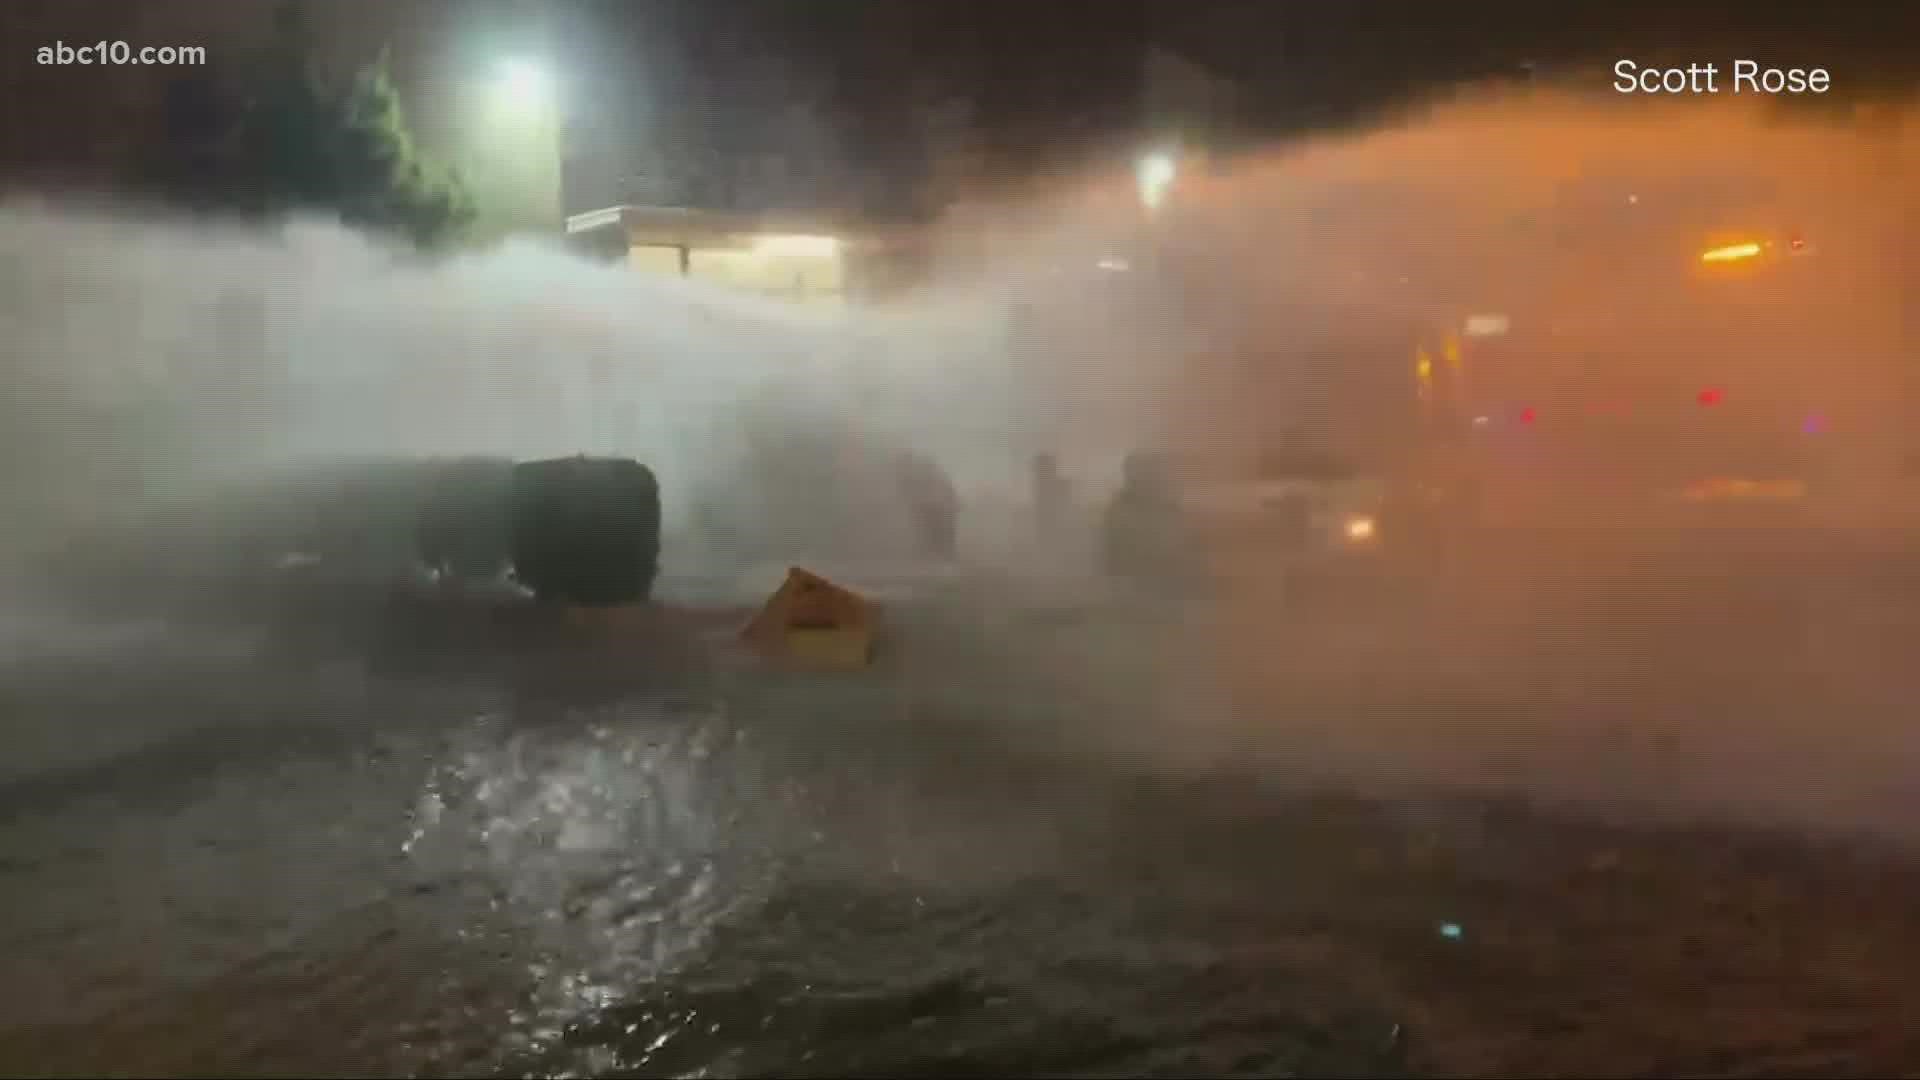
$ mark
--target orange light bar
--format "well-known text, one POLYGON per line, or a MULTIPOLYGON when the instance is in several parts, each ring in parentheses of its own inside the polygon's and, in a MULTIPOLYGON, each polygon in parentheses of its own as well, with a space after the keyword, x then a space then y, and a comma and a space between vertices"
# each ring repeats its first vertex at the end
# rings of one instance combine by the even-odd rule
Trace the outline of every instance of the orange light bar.
POLYGON ((1700 258, 1704 262, 1731 262, 1756 257, 1762 253, 1764 246, 1755 242, 1742 243, 1714 248, 1703 252, 1700 258))

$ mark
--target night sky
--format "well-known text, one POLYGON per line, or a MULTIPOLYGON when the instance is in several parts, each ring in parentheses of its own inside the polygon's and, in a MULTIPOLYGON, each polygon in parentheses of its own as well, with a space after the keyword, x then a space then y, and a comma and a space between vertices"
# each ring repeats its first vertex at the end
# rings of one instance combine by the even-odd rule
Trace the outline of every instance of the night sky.
MULTIPOLYGON (((533 38, 518 27, 544 24, 567 82, 569 137, 585 160, 619 162, 638 142, 705 142, 715 153, 749 153, 779 143, 801 109, 826 118, 815 139, 843 166, 842 179, 910 170, 919 105, 941 95, 967 98, 1003 169, 1039 168, 1123 132, 1132 121, 1140 50, 1149 41, 1168 45, 1239 81, 1249 122, 1274 133, 1344 123, 1375 109, 1462 79, 1522 77, 1631 55, 1676 57, 1737 49, 1886 78, 1916 67, 1920 6, 1861 2, 1821 5, 1601 3, 1305 3, 1172 0, 1030 3, 1007 0, 592 0, 550 4, 502 0, 333 0, 311 7, 326 46, 344 63, 391 44, 397 73, 417 91, 501 42, 533 38)), ((217 60, 239 58, 268 25, 274 0, 10 0, 0 6, 0 30, 11 51, 0 67, 13 106, 0 112, 0 176, 14 183, 106 185, 129 144, 149 127, 169 70, 130 67, 38 68, 31 55, 40 43, 125 39, 132 44, 206 44, 217 60)), ((420 124, 433 126, 433 96, 413 94, 420 124)))

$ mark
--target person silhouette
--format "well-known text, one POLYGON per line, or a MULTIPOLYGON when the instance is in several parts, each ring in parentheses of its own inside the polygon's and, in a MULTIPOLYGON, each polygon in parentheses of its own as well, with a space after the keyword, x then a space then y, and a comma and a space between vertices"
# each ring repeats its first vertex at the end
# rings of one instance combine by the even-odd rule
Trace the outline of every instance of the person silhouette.
POLYGON ((1033 458, 1031 475, 1033 510, 1037 536, 1043 541, 1055 538, 1059 533, 1070 497, 1069 485, 1060 471, 1057 459, 1052 453, 1040 453, 1033 458))
POLYGON ((957 492, 948 474, 933 460, 917 452, 906 451, 899 458, 899 479, 907 501, 919 554, 949 562, 957 556, 957 523, 959 504, 957 492))

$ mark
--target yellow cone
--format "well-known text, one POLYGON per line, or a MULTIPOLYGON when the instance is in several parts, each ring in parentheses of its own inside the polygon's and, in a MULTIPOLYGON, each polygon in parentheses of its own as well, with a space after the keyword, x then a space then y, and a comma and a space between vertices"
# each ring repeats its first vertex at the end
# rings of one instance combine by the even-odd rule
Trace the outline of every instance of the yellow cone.
POLYGON ((802 568, 790 568, 788 576, 741 633, 744 640, 762 653, 807 667, 834 669, 853 669, 868 666, 873 659, 877 619, 874 607, 860 596, 802 568))

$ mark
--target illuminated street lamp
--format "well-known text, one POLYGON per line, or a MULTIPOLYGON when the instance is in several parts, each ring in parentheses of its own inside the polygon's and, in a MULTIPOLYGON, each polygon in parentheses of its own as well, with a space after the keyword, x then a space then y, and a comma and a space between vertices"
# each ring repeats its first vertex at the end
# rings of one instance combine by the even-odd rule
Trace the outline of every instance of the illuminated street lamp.
POLYGON ((1149 210, 1156 210, 1162 205, 1178 174, 1177 162, 1172 155, 1162 152, 1147 154, 1136 164, 1136 172, 1142 203, 1149 210))
POLYGON ((514 227, 548 229, 561 218, 561 101, 553 69, 531 56, 504 58, 482 72, 471 85, 475 96, 468 107, 466 149, 461 165, 487 217, 514 227))
POLYGON ((503 102, 522 108, 545 108, 551 101, 551 79, 546 69, 530 60, 522 58, 508 61, 502 65, 499 74, 498 88, 503 102))

